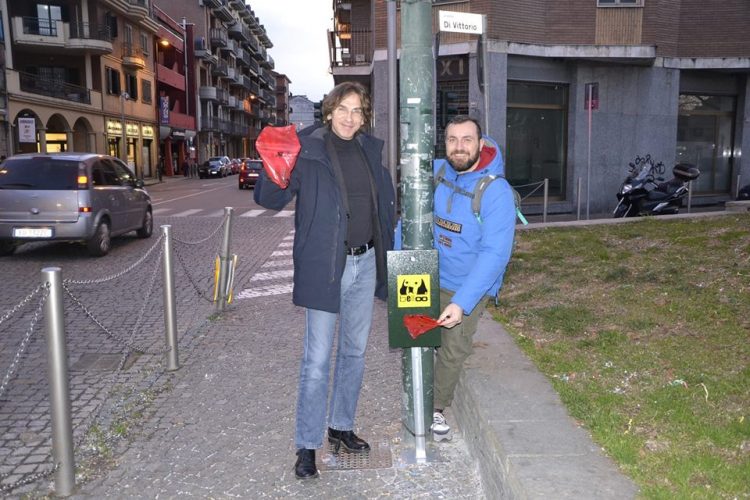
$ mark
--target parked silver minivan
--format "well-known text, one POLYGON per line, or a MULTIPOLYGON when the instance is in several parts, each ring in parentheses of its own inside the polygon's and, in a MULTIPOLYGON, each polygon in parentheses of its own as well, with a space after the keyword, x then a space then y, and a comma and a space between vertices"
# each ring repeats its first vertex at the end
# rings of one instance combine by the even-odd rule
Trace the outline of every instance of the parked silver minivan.
POLYGON ((106 255, 111 247, 111 238, 135 230, 140 238, 149 238, 153 230, 153 221, 151 200, 141 180, 137 180, 127 165, 115 157, 91 153, 29 153, 12 156, 0 164, 0 255, 8 255, 24 242, 57 240, 84 242, 92 256, 106 255))

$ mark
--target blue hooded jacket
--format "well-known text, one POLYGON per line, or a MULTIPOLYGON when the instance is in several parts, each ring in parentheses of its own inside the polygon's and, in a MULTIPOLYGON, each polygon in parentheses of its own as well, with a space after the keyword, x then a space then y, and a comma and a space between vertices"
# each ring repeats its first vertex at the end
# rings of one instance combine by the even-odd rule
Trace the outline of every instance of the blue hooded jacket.
POLYGON ((433 164, 434 175, 445 165, 444 178, 467 193, 473 193, 476 183, 486 175, 502 176, 489 184, 481 199, 480 222, 472 210, 470 197, 459 193, 442 183, 437 185, 434 195, 434 222, 433 226, 434 244, 438 251, 440 287, 455 292, 452 302, 460 306, 468 316, 484 296, 495 297, 502 284, 503 276, 511 255, 515 229, 516 212, 513 191, 504 177, 504 167, 501 152, 496 142, 484 135, 484 147, 480 156, 480 165, 475 171, 458 174, 445 159, 436 160, 433 164))

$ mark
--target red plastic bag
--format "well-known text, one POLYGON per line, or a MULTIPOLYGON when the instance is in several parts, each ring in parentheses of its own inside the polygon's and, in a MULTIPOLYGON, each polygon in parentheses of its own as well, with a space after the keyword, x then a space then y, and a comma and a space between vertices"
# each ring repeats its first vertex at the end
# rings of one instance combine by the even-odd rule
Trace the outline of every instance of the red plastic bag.
POLYGON ((425 315, 419 314, 412 314, 410 315, 404 315, 403 320, 404 324, 408 331, 412 339, 415 339, 421 335, 434 328, 440 326, 437 320, 425 315))
POLYGON ((292 171, 296 162, 298 154, 301 148, 294 125, 279 127, 268 126, 262 129, 256 141, 256 147, 263 161, 264 169, 272 181, 283 189, 288 187, 292 171))

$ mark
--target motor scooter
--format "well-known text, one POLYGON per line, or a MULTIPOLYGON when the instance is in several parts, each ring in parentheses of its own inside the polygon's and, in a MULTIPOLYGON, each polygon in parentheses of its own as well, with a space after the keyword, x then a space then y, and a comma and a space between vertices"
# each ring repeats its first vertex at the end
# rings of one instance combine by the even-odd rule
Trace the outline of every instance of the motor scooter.
POLYGON ((660 162, 655 164, 647 154, 645 158, 637 157, 634 163, 630 163, 630 171, 617 194, 618 202, 613 214, 614 218, 653 215, 677 214, 684 198, 688 193, 688 183, 698 178, 700 174, 699 168, 687 163, 677 163, 672 170, 673 176, 670 180, 665 182, 663 177, 657 177, 664 173, 664 165, 660 162))

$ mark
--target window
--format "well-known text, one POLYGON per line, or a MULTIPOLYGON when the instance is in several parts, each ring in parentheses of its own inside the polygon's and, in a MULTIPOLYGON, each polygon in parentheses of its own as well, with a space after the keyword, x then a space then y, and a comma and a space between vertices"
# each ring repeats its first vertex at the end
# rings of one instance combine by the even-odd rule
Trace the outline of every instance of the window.
POLYGON ((148 104, 152 103, 152 86, 151 81, 147 80, 141 80, 142 100, 143 102, 148 104))
POLYGON ((644 0, 597 0, 597 7, 642 7, 644 0))
POLYGON ((700 170, 701 174, 692 184, 696 192, 702 194, 722 194, 731 192, 731 188, 734 154, 734 126, 736 115, 736 98, 732 96, 681 94, 679 100, 676 161, 695 164, 700 170))
POLYGON ((120 72, 112 68, 105 67, 106 81, 107 89, 107 93, 111 95, 120 95, 121 91, 120 72))
POLYGON ((117 17, 110 12, 105 13, 105 24, 109 31, 111 38, 115 38, 118 36, 118 32, 117 17))
MULTIPOLYGON (((508 82, 507 112, 506 157, 507 179, 523 196, 532 193, 545 178, 549 180, 549 195, 561 198, 565 192, 568 95, 568 87, 561 84, 543 84, 524 82, 508 82)), ((541 190, 537 190, 534 195, 541 195, 541 190)))
POLYGON ((142 52, 144 56, 148 56, 150 52, 149 47, 149 38, 147 34, 141 33, 140 36, 140 40, 142 52))
POLYGON ((136 100, 138 97, 138 80, 135 75, 126 73, 125 76, 125 90, 128 94, 130 99, 136 100))

